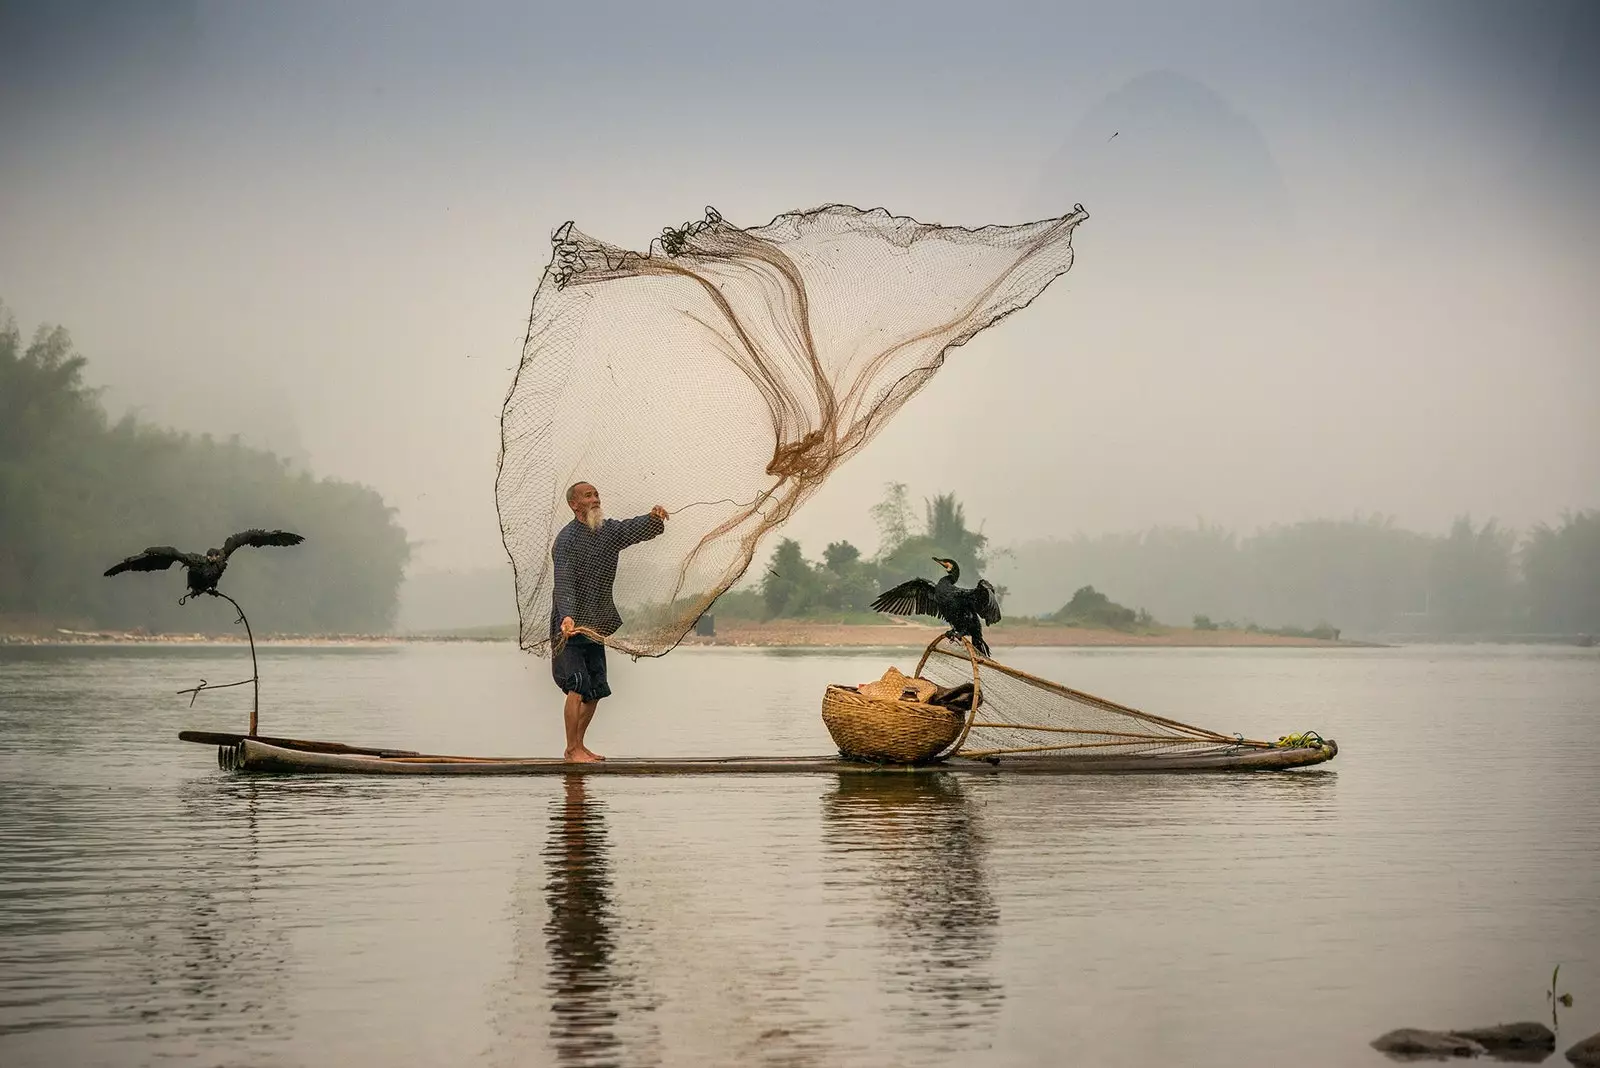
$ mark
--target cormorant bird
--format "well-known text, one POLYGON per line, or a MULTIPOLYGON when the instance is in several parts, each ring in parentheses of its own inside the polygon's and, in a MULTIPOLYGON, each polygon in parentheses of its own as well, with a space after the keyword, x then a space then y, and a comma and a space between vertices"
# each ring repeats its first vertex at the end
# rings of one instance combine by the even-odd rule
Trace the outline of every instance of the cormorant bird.
POLYGON ((251 529, 232 535, 226 540, 222 549, 211 548, 204 555, 183 552, 169 546, 149 547, 141 553, 127 558, 104 572, 106 578, 127 571, 146 571, 165 570, 175 563, 183 564, 187 569, 188 592, 179 603, 202 593, 215 593, 217 584, 226 568, 229 556, 239 547, 290 546, 300 543, 305 539, 300 535, 280 530, 251 529))
POLYGON ((936 585, 922 578, 910 580, 883 593, 871 606, 873 610, 899 615, 920 614, 933 615, 950 624, 951 629, 946 636, 966 636, 981 655, 987 657, 991 654, 982 634, 982 623, 995 624, 1001 619, 996 589, 986 580, 980 580, 973 589, 962 589, 955 586, 961 572, 955 561, 945 558, 933 558, 948 572, 936 585))

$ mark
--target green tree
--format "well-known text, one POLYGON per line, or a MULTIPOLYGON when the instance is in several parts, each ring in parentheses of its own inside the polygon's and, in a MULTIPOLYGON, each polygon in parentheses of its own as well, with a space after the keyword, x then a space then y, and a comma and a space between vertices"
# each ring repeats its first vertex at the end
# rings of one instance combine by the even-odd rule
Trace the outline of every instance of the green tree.
POLYGON ((1534 527, 1520 553, 1521 568, 1526 584, 1530 626, 1535 632, 1600 635, 1600 510, 1564 514, 1560 525, 1553 527, 1542 523, 1534 527))
POLYGON ((925 503, 925 536, 934 544, 944 550, 946 556, 964 564, 970 563, 973 570, 981 569, 987 562, 985 556, 988 540, 985 535, 967 528, 963 507, 954 494, 942 494, 925 503))
POLYGON ((867 612, 880 591, 878 587, 878 570, 875 564, 864 559, 859 549, 846 540, 829 544, 824 550, 822 576, 824 587, 821 597, 822 604, 833 610, 851 612, 867 612))
POLYGON ((1469 516, 1457 517, 1448 535, 1433 542, 1429 562, 1429 611, 1436 628, 1449 633, 1480 633, 1504 628, 1510 623, 1515 601, 1514 548, 1517 540, 1513 531, 1500 529, 1492 519, 1476 530, 1469 516))
POLYGON ((1111 601, 1109 597, 1090 586, 1085 586, 1078 589, 1068 603, 1047 618, 1052 622, 1066 625, 1096 628, 1107 628, 1126 631, 1134 630, 1136 626, 1149 626, 1153 621, 1146 612, 1139 612, 1111 601))
POLYGON ((803 614, 818 604, 823 585, 812 565, 804 559, 800 544, 792 539, 784 538, 776 547, 762 582, 762 595, 768 618, 791 617, 803 614))
POLYGON ((986 553, 988 540, 986 536, 967 527, 963 506, 953 494, 944 494, 925 502, 924 525, 920 532, 907 534, 889 553, 880 556, 879 571, 884 583, 894 584, 916 576, 938 579, 945 574, 932 560, 937 557, 955 560, 961 572, 960 583, 969 588, 981 577, 988 563, 986 553))
POLYGON ((836 575, 844 575, 861 560, 861 551, 846 540, 829 544, 824 551, 824 566, 836 575))
POLYGON ((878 527, 880 535, 879 557, 883 558, 893 554, 909 536, 912 517, 907 486, 903 483, 894 482, 886 485, 884 499, 870 509, 870 513, 878 527))

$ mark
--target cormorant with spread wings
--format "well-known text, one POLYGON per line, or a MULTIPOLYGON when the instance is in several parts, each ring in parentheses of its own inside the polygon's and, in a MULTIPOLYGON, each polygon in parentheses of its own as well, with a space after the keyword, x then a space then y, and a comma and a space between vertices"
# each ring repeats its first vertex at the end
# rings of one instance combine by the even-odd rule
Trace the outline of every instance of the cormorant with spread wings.
POLYGON ((292 546, 300 543, 305 539, 300 535, 280 530, 251 529, 232 535, 226 540, 222 549, 210 548, 204 555, 180 551, 170 546, 151 547, 138 554, 129 557, 104 572, 107 577, 126 571, 148 571, 165 570, 175 563, 186 566, 188 592, 180 602, 203 593, 215 593, 217 584, 226 568, 229 556, 239 547, 292 546))
POLYGON ((922 578, 910 580, 884 592, 871 606, 873 610, 899 615, 922 614, 935 616, 950 624, 949 636, 963 636, 969 638, 977 652, 986 657, 991 654, 982 634, 982 624, 997 624, 1001 618, 997 590, 986 580, 980 580, 973 589, 962 589, 955 586, 961 572, 955 561, 945 558, 934 558, 948 573, 936 584, 922 578))

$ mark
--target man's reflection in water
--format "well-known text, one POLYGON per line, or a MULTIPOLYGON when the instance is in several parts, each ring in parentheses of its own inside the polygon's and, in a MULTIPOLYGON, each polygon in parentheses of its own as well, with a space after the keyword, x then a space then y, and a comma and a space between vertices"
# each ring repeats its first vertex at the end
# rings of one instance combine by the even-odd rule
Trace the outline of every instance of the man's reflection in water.
POLYGON ((988 884, 980 820, 966 789, 950 775, 841 775, 836 790, 825 800, 825 839, 841 865, 858 864, 864 852, 885 904, 884 920, 894 952, 885 958, 900 992, 909 995, 910 1012, 918 1029, 959 1030, 994 1021, 1004 995, 990 968, 1000 916, 988 884))
POLYGON ((545 887, 549 914, 545 929, 549 963, 549 996, 553 1016, 550 1041, 562 1063, 593 1065, 617 1064, 621 1048, 617 1033, 617 978, 613 973, 614 940, 611 884, 607 869, 607 845, 602 802, 587 797, 586 775, 566 775, 563 795, 554 802, 544 854, 549 875, 545 887))

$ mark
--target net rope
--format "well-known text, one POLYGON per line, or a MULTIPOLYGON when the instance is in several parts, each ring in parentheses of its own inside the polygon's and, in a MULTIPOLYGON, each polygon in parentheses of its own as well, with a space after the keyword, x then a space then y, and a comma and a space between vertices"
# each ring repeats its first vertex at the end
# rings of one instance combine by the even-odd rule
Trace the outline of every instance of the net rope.
POLYGON ((941 367, 948 352, 1029 303, 1073 264, 1072 233, 1087 216, 1081 205, 1058 219, 974 229, 922 223, 884 211, 830 205, 778 216, 764 226, 740 229, 708 207, 704 220, 665 230, 643 253, 626 250, 582 234, 570 221, 554 232, 552 257, 534 294, 521 361, 502 410, 496 501, 504 543, 514 569, 522 648, 547 656, 558 644, 558 599, 580 604, 578 632, 635 656, 658 656, 672 649, 749 567, 764 537, 791 517, 841 463, 865 446, 941 367), (598 489, 603 514, 625 522, 576 529, 566 491, 580 481, 598 489), (559 534, 586 553, 575 590, 558 591, 552 550, 559 534), (664 524, 645 519, 657 504, 670 514, 664 524))
POLYGON ((1132 708, 1043 679, 991 659, 969 653, 960 646, 946 640, 929 648, 918 675, 944 689, 972 682, 974 661, 978 671, 982 700, 955 755, 973 758, 1006 754, 1053 754, 1103 755, 1190 753, 1246 748, 1273 748, 1273 743, 1224 734, 1132 708))

